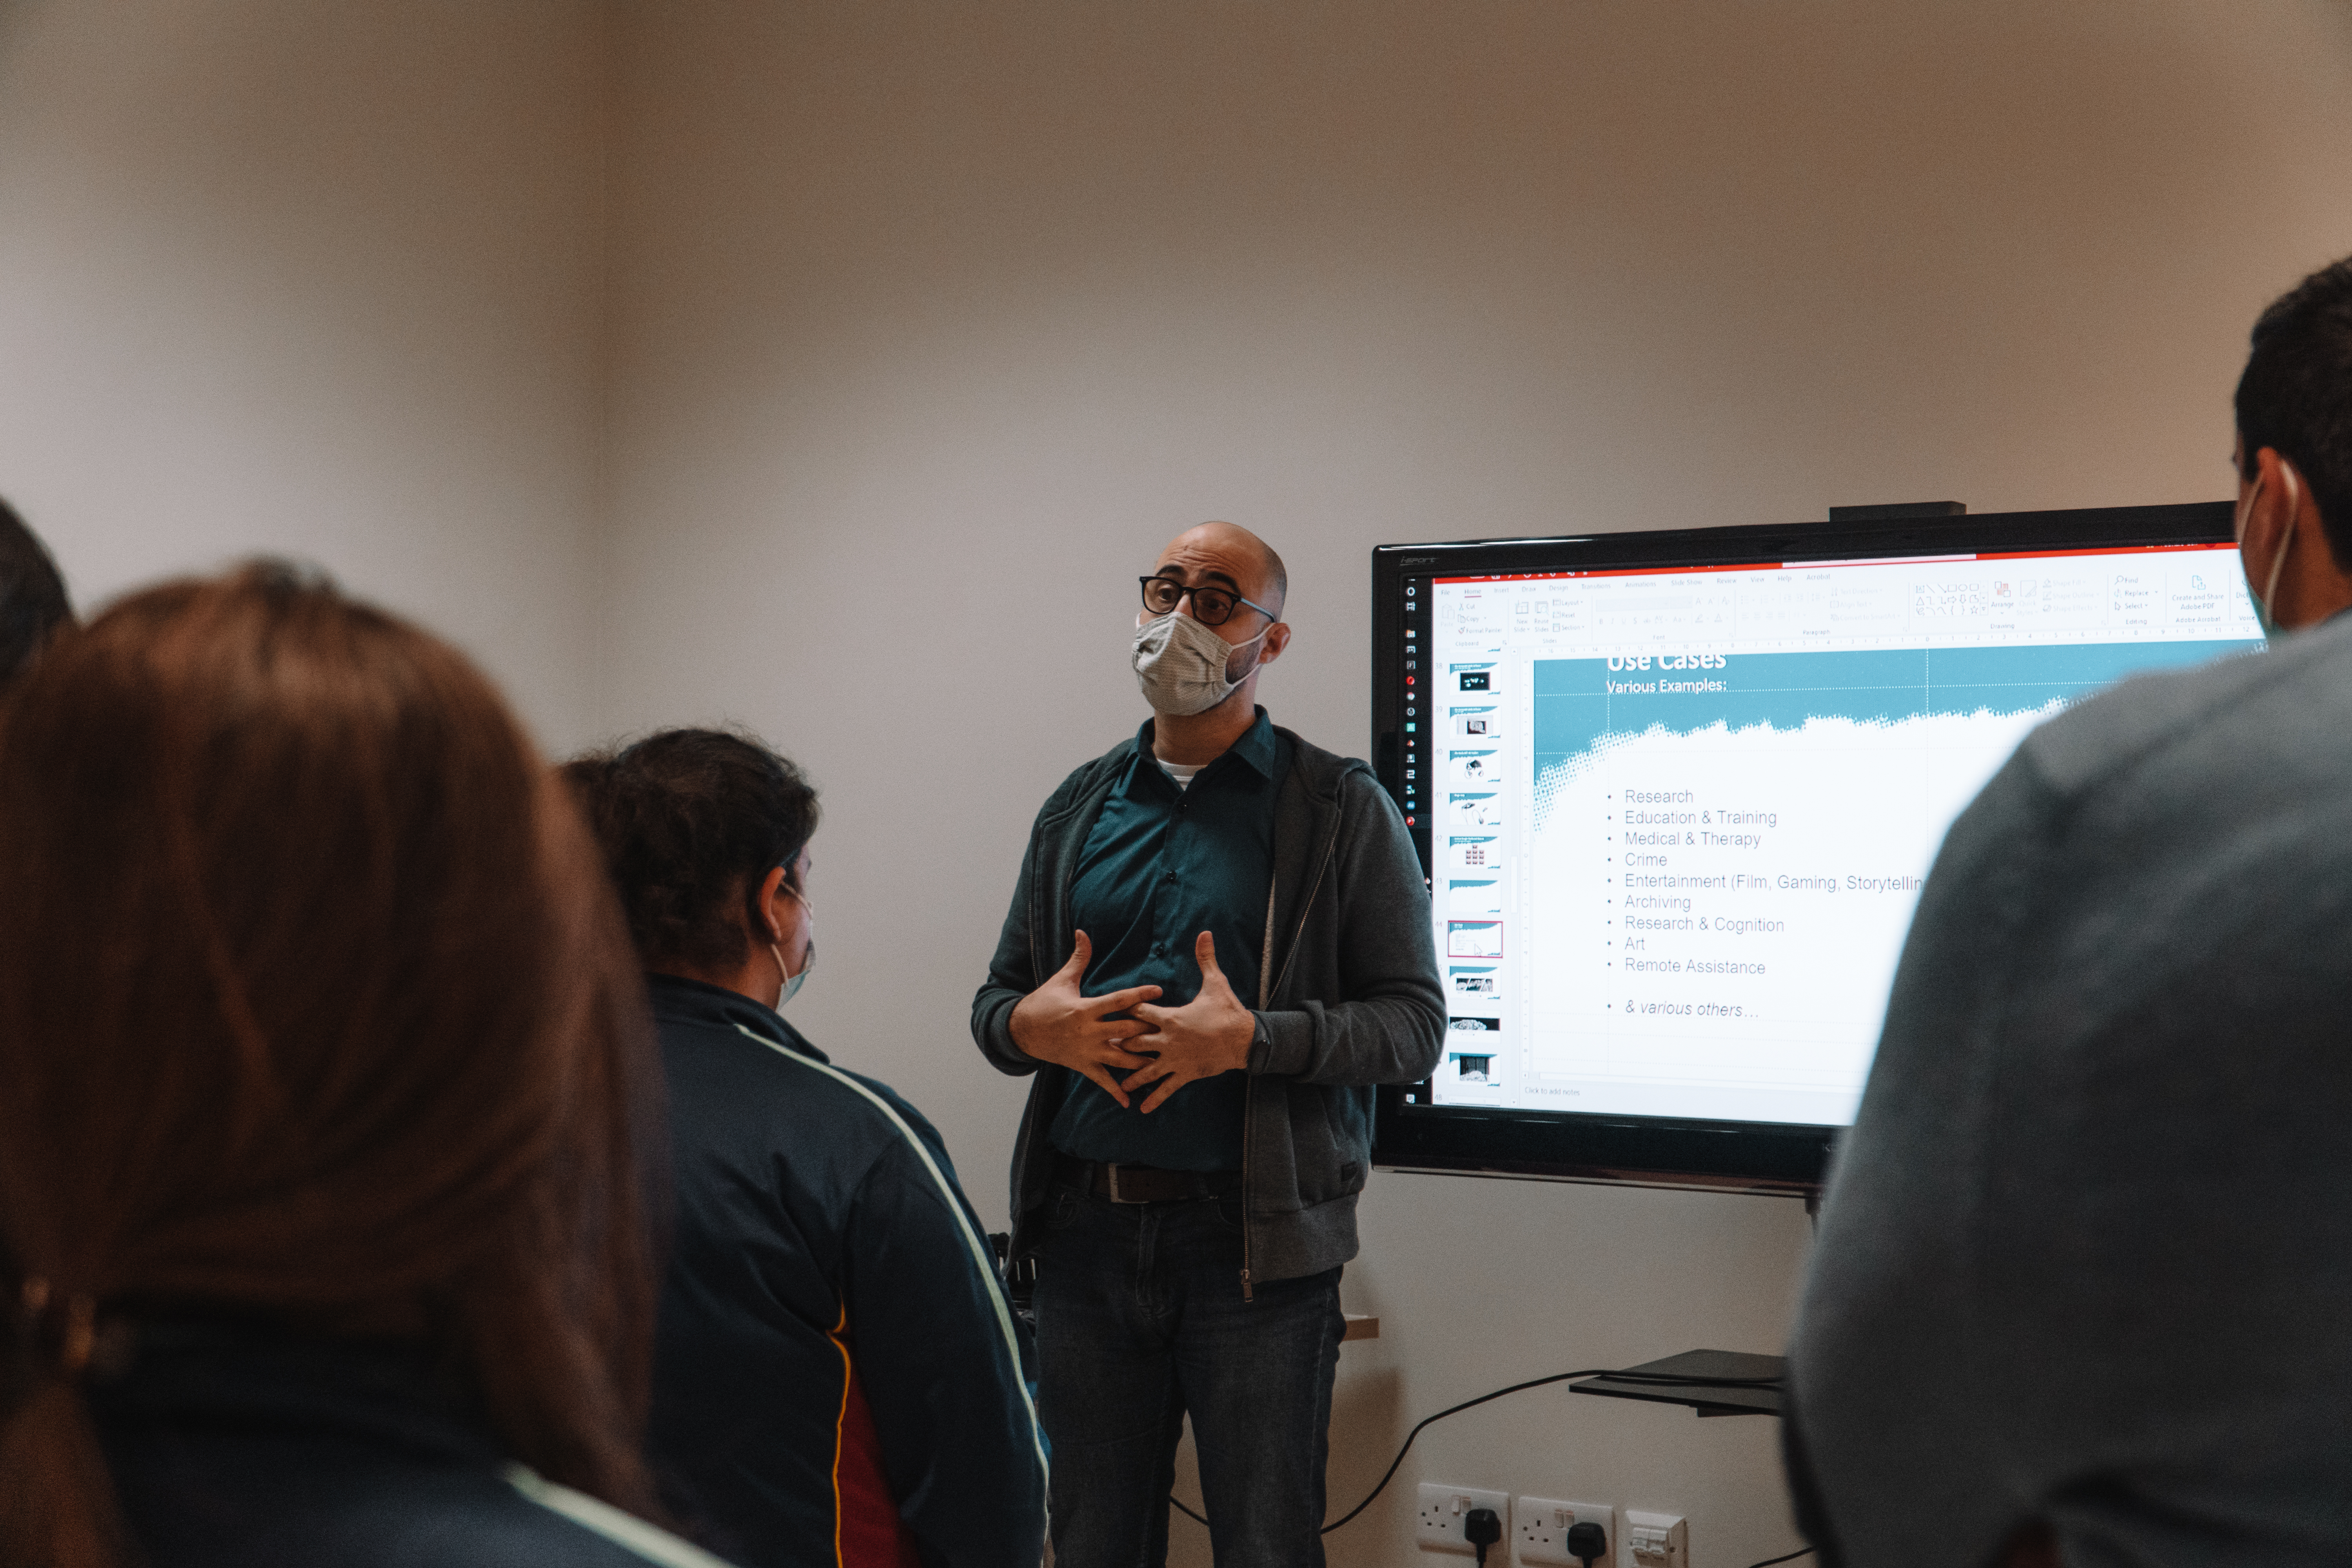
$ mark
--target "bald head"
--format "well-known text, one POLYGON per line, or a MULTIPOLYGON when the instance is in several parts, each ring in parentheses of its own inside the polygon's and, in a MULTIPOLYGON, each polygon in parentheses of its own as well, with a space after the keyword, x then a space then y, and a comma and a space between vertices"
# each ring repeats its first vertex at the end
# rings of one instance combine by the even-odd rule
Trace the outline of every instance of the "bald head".
POLYGON ((1161 551, 1137 620, 1136 671, 1155 710, 1152 749, 1163 762, 1205 763, 1222 754, 1255 720, 1255 696, 1261 669, 1279 658, 1291 639, 1292 628, 1280 618, 1286 595, 1286 574, 1279 556, 1253 532, 1224 521, 1211 521, 1184 531, 1161 551), (1157 689, 1145 660, 1160 658, 1144 647, 1147 640, 1157 637, 1162 652, 1180 646, 1191 672, 1185 690, 1172 694, 1157 689), (1204 662, 1215 652, 1199 642, 1202 630, 1229 648, 1221 674, 1204 662), (1212 704, 1204 709, 1184 707, 1205 691, 1212 704))
POLYGON ((1243 596, 1280 614, 1286 598, 1286 571, 1279 554, 1251 531, 1225 521, 1209 521, 1181 533, 1161 552, 1155 570, 1176 566, 1192 581, 1209 581, 1220 576, 1227 578, 1243 596))

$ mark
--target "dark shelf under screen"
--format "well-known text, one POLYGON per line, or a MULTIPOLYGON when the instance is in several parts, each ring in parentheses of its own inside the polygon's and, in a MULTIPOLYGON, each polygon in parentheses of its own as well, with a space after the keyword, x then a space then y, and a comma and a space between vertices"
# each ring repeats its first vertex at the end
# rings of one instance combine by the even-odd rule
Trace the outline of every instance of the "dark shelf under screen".
POLYGON ((1664 1379, 1726 1380, 1718 1384, 1697 1382, 1686 1384, 1654 1384, 1602 1376, 1570 1384, 1573 1393, 1689 1406, 1700 1416, 1782 1415, 1781 1387, 1749 1386, 1768 1379, 1777 1384, 1786 1376, 1786 1360, 1780 1356, 1698 1349, 1622 1370, 1627 1373, 1664 1379))

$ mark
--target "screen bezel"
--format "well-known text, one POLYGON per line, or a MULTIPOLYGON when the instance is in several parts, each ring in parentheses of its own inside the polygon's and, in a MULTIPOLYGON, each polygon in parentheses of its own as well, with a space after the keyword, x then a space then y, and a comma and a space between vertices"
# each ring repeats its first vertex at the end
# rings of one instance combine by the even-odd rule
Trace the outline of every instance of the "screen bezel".
MULTIPOLYGON (((2233 504, 2222 502, 1960 515, 1866 522, 1837 521, 1382 545, 1372 550, 1372 756, 1375 773, 1401 810, 1405 585, 1436 577, 1704 566, 1759 566, 1963 554, 2201 545, 2232 542, 2233 504)), ((1407 1095, 1431 1093, 1427 1081, 1379 1089, 1372 1163, 1379 1169, 1800 1194, 1819 1189, 1841 1127, 1698 1121, 1408 1103, 1407 1095)), ((1411 828, 1427 883, 1431 874, 1431 832, 1425 822, 1411 828)))

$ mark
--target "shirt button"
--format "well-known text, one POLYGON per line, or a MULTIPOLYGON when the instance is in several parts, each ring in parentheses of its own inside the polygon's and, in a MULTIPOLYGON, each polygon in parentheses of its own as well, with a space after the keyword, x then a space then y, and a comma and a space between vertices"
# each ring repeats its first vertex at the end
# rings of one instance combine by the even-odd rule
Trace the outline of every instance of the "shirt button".
POLYGON ((1174 883, 1177 879, 1177 874, 1171 870, 1164 875, 1163 880, 1170 883, 1174 883))

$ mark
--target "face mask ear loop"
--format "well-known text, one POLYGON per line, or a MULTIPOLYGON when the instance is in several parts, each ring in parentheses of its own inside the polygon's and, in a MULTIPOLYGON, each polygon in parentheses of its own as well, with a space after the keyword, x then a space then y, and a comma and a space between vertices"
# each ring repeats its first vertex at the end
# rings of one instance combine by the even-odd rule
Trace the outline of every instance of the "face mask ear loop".
POLYGON ((2264 615, 2276 625, 2275 597, 2277 587, 2289 554, 2299 517, 2299 484, 2291 468, 2282 459, 2280 464, 2288 510, 2287 523, 2265 586, 2263 604, 2264 615))
MULTIPOLYGON (((1256 637, 1242 644, 1231 645, 1227 661, 1229 667, 1232 658, 1262 643, 1279 622, 1271 622, 1256 637)), ((1257 660, 1254 658, 1251 665, 1239 679, 1229 679, 1228 694, 1258 668, 1257 660)))
MULTIPOLYGON (((772 1010, 780 1010, 805 979, 813 962, 813 940, 804 952, 803 970, 796 975, 789 971, 781 952, 780 941, 772 941, 768 945, 778 969, 780 978, 778 998, 772 1005, 772 1010)), ((813 921, 814 909, 804 894, 798 889, 787 888, 787 891, 804 908, 813 921)))
POLYGON ((2263 608, 2274 621, 2276 591, 2292 543, 2294 523, 2289 521, 2286 538, 2283 542, 2274 558, 2274 563, 2267 581, 2263 596, 2263 608))
POLYGON ((781 932, 777 932, 768 946, 778 970, 779 977, 779 988, 777 1001, 771 1005, 772 1008, 781 1007, 785 991, 789 988, 792 977, 781 952, 780 944, 781 932))
MULTIPOLYGON (((2270 558, 2270 577, 2263 584, 2263 595, 2253 607, 2263 622, 2263 639, 2272 639, 2287 628, 2279 625, 2279 580, 2286 572, 2286 556, 2295 546, 2295 528, 2303 510, 2300 482, 2285 458, 2279 458, 2279 479, 2286 490, 2286 532, 2279 536, 2279 552, 2270 558)), ((2263 493, 2263 481, 2255 479, 2252 495, 2246 497, 2246 520, 2253 520, 2253 500, 2263 493)), ((2239 550, 2244 550, 2244 543, 2239 543, 2239 550)))

